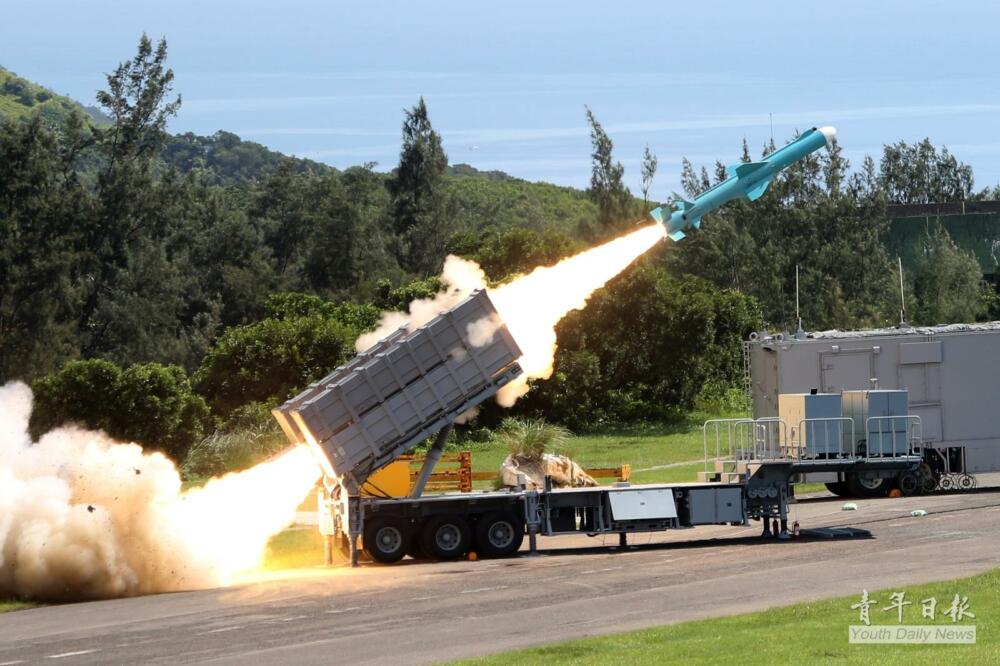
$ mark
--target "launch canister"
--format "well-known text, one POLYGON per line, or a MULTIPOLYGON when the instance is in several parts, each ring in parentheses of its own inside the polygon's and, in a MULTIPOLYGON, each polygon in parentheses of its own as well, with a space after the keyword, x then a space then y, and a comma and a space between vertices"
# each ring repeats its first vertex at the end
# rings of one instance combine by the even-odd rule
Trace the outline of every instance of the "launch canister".
POLYGON ((701 193, 691 201, 682 200, 674 202, 672 210, 659 207, 649 213, 652 218, 666 226, 668 235, 675 241, 685 238, 685 230, 692 227, 699 228, 703 216, 730 201, 742 198, 753 201, 763 195, 775 174, 824 146, 831 147, 836 134, 834 127, 822 127, 811 129, 789 144, 775 151, 760 161, 730 165, 726 170, 729 176, 726 180, 701 193))

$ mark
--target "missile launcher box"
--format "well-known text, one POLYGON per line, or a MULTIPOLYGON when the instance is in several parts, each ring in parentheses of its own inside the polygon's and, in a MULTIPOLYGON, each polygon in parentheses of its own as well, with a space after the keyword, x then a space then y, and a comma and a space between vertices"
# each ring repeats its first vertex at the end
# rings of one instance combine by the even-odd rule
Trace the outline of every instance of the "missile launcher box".
POLYGON ((842 393, 844 416, 854 420, 857 437, 866 440, 866 447, 869 455, 902 455, 908 452, 908 427, 909 423, 908 390, 849 390, 842 393))
POLYGON ((786 423, 787 433, 786 453, 800 457, 812 458, 822 456, 833 457, 841 454, 844 442, 843 429, 844 423, 833 420, 841 417, 841 398, 840 394, 824 393, 804 393, 800 394, 781 394, 778 398, 778 416, 786 423))
POLYGON ((357 492, 368 477, 497 392, 504 385, 522 373, 517 361, 522 352, 499 317, 485 290, 480 290, 414 331, 400 329, 311 386, 272 412, 291 442, 310 444, 328 475, 340 479, 350 491, 357 492), (492 336, 477 347, 472 341, 474 325, 492 330, 492 336))

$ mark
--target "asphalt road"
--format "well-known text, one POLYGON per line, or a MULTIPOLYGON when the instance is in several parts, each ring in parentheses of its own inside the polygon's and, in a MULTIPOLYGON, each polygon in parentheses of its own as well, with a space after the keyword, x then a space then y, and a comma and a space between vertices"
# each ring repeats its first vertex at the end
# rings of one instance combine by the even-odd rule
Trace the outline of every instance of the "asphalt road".
MULTIPOLYGON (((632 539, 635 545, 621 552, 611 546, 617 539, 558 538, 540 541, 548 549, 543 556, 479 562, 421 563, 293 572, 285 578, 230 588, 39 608, 0 615, 0 666, 18 664, 252 663, 271 664, 389 663, 433 662, 672 622, 758 610, 791 603, 969 575, 1000 566, 1000 489, 983 492, 931 497, 860 501, 858 512, 841 511, 842 500, 798 502, 792 516, 805 527, 852 525, 870 530, 873 538, 836 541, 807 539, 785 542, 758 539, 756 528, 710 527, 632 539), (927 509, 925 518, 910 517, 913 508, 927 509)), ((833 630, 846 632, 847 616, 831 619, 833 630)))

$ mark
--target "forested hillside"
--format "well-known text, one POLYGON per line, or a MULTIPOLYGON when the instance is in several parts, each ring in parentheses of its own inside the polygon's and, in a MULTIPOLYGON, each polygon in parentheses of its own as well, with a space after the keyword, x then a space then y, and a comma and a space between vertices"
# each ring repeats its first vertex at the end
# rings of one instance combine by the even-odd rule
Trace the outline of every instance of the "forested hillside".
MULTIPOLYGON (((221 130, 210 137, 166 134, 167 121, 182 108, 167 61, 166 43, 142 39, 135 57, 113 70, 97 99, 101 114, 85 114, 79 105, 5 73, 0 116, 0 381, 33 380, 40 405, 36 432, 68 418, 164 449, 179 459, 205 433, 264 426, 268 408, 351 356, 357 336, 373 328, 382 309, 405 309, 413 298, 430 296, 444 286, 437 276, 448 252, 476 260, 494 282, 551 263, 632 228, 650 208, 623 186, 623 168, 613 157, 613 142, 590 111, 594 179, 586 192, 450 164, 423 99, 403 114, 399 163, 386 173, 366 164, 342 170, 285 156, 221 130)), ((618 424, 675 419, 700 401, 719 400, 740 380, 739 342, 754 328, 794 326, 794 267, 800 265, 806 323, 811 328, 893 324, 897 318, 898 287, 886 246, 886 203, 993 196, 974 191, 971 169, 927 143, 887 145, 883 156, 852 169, 837 151, 805 161, 781 175, 760 201, 732 204, 679 244, 663 244, 596 294, 588 308, 562 321, 555 375, 537 386, 515 409, 585 430, 618 424)), ((983 286, 976 259, 957 249, 945 232, 928 235, 919 269, 907 278, 907 295, 916 323, 998 316, 996 295, 983 286)), ((685 163, 684 188, 692 195, 725 176, 721 163, 710 173, 685 163)), ((643 163, 644 199, 657 170, 651 153, 643 163)), ((478 425, 496 423, 501 413, 494 406, 482 412, 478 425)))
POLYGON ((59 95, 48 89, 18 76, 14 73, 0 66, 0 117, 10 119, 23 119, 37 113, 52 125, 61 124, 74 111, 79 111, 87 115, 90 121, 98 124, 106 121, 99 109, 92 107, 86 108, 67 97, 59 95))
MULTIPOLYGON (((190 133, 164 136, 159 156, 165 166, 176 168, 182 175, 196 170, 208 183, 219 185, 234 185, 258 180, 274 173, 283 165, 298 173, 325 173, 333 170, 329 166, 309 160, 286 156, 257 143, 243 140, 234 134, 220 130, 211 136, 200 136, 190 133)), ((23 120, 38 115, 47 127, 57 129, 63 127, 72 114, 79 113, 85 127, 103 128, 114 124, 105 109, 95 106, 86 106, 21 77, 0 66, 0 119, 23 120)))

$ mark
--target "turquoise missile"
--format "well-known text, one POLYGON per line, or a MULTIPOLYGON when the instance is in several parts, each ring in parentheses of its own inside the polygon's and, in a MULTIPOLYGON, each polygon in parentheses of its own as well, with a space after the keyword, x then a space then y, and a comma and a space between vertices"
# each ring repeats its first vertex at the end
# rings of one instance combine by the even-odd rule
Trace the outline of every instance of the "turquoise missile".
POLYGON ((831 147, 836 134, 834 127, 822 127, 811 129, 789 144, 769 155, 761 161, 731 165, 726 168, 729 178, 696 196, 694 201, 674 201, 672 209, 665 210, 660 206, 649 213, 652 218, 666 226, 668 235, 675 241, 683 239, 687 229, 700 227, 702 217, 730 201, 743 198, 753 202, 764 194, 775 174, 824 146, 831 147))

